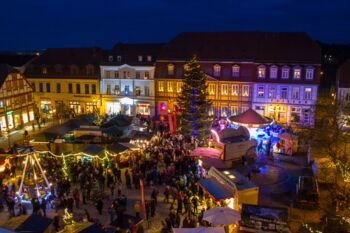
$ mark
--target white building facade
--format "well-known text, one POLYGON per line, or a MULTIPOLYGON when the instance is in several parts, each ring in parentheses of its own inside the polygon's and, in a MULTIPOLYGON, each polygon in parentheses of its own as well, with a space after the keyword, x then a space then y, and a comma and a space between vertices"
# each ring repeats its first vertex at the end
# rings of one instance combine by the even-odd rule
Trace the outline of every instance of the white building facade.
POLYGON ((100 66, 101 73, 100 88, 102 99, 102 104, 105 114, 119 114, 119 113, 132 116, 139 114, 143 116, 153 116, 155 112, 154 74, 154 66, 131 66, 127 64, 121 65, 106 65, 100 66))

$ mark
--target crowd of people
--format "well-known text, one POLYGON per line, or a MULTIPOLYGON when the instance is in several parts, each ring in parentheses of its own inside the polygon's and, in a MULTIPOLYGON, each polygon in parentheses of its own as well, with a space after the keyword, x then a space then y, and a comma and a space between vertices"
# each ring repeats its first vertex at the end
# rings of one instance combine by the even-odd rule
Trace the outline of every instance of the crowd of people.
MULTIPOLYGON (((83 219, 99 223, 98 218, 93 218, 85 204, 94 204, 99 215, 108 214, 110 223, 118 229, 128 228, 132 232, 143 232, 142 224, 137 224, 141 219, 143 207, 139 199, 134 206, 134 216, 126 215, 131 212, 127 207, 128 199, 125 194, 126 189, 140 189, 140 180, 145 188, 151 190, 150 198, 146 197, 144 218, 151 223, 161 202, 165 202, 161 206, 169 209, 169 215, 163 219, 162 232, 170 232, 172 227, 195 227, 200 224, 207 225, 202 219, 204 210, 210 208, 215 204, 196 183, 201 177, 196 161, 189 155, 194 143, 187 141, 180 135, 171 135, 167 133, 157 133, 152 138, 137 155, 130 155, 127 168, 120 168, 117 162, 112 159, 94 161, 69 157, 63 162, 61 158, 49 156, 43 156, 40 163, 45 168, 47 177, 52 183, 50 192, 51 196, 47 199, 31 195, 31 202, 34 214, 40 214, 46 216, 46 210, 49 206, 56 211, 56 217, 60 209, 66 209, 73 214, 75 209, 85 209, 83 219), (105 208, 104 204, 107 199, 112 199, 112 203, 105 208)), ((11 217, 17 215, 27 213, 26 206, 15 202, 15 183, 9 183, 3 186, 2 197, 6 202, 11 217)), ((60 224, 56 219, 55 224, 56 230, 60 229, 60 224)), ((21 161, 13 164, 21 169, 21 161)), ((7 176, 11 176, 16 171, 12 171, 7 176)))

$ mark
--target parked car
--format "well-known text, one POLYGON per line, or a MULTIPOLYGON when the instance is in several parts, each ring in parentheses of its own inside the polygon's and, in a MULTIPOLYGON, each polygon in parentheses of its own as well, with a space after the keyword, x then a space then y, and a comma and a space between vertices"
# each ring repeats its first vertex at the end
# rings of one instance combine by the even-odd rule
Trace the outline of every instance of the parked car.
POLYGON ((317 180, 312 176, 299 176, 296 193, 296 206, 300 208, 318 208, 319 206, 319 190, 317 180))

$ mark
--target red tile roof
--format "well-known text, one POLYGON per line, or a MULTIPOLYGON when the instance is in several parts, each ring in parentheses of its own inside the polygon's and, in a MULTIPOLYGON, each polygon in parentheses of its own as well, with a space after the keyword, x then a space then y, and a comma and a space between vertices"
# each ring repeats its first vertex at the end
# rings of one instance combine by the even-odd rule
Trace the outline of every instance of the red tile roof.
POLYGON ((237 123, 243 124, 254 125, 252 124, 260 125, 264 125, 272 122, 271 121, 271 120, 259 114, 255 111, 252 109, 250 108, 246 111, 236 116, 231 116, 229 119, 229 120, 237 123))
POLYGON ((110 54, 108 54, 113 56, 113 62, 109 62, 108 57, 103 61, 114 65, 117 64, 141 65, 153 65, 155 62, 158 55, 164 44, 160 43, 149 43, 135 44, 131 44, 117 43, 113 48, 110 54), (138 56, 142 56, 142 60, 141 63, 138 59, 138 56), (121 61, 117 61, 117 56, 121 56, 121 61), (151 61, 147 61, 147 56, 151 56, 151 61))
POLYGON ((103 49, 96 47, 90 48, 50 48, 46 49, 44 53, 40 56, 31 62, 31 64, 36 65, 54 65, 58 64, 65 65, 89 65, 87 64, 97 65, 101 62, 103 55, 103 49))
POLYGON ((6 79, 9 74, 14 73, 19 73, 19 71, 18 71, 12 67, 7 64, 0 64, 0 86, 2 86, 2 85, 6 79))
POLYGON ((341 65, 338 71, 338 87, 343 88, 350 88, 350 59, 349 59, 341 65))
POLYGON ((194 53, 198 56, 200 60, 211 61, 224 61, 228 60, 262 62, 279 62, 284 63, 289 62, 315 64, 321 64, 321 52, 318 44, 305 33, 299 32, 183 32, 178 35, 166 45, 165 45, 157 60, 188 60, 194 53))

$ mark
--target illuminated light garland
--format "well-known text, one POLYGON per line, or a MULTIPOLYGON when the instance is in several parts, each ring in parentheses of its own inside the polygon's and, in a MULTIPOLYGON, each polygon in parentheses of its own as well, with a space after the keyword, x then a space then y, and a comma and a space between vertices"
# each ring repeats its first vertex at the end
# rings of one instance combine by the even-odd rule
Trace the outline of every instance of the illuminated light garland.
POLYGON ((75 221, 73 219, 73 215, 71 212, 70 214, 67 208, 64 209, 63 221, 65 225, 70 225, 75 223, 75 221))
POLYGON ((312 229, 308 224, 304 223, 302 223, 302 226, 311 233, 324 233, 321 231, 312 229))
POLYGON ((350 182, 350 166, 347 164, 346 164, 339 160, 338 161, 337 159, 336 166, 340 172, 341 172, 343 177, 344 177, 344 182, 350 182))

